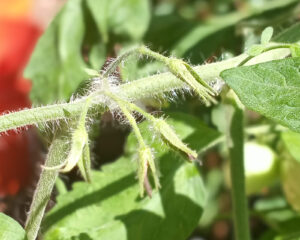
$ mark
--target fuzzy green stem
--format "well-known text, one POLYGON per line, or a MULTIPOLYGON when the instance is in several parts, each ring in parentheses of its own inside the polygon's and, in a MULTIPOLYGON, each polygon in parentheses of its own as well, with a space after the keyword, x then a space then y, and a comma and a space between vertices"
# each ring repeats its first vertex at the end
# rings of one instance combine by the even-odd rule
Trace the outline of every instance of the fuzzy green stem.
POLYGON ((107 92, 106 95, 107 95, 113 99, 119 103, 117 104, 124 105, 122 106, 126 105, 129 109, 130 107, 131 111, 135 111, 137 112, 143 116, 147 119, 151 121, 155 121, 155 117, 153 116, 149 113, 145 111, 136 105, 130 102, 126 102, 122 99, 116 96, 111 93, 107 92))
POLYGON ((109 64, 105 71, 102 75, 105 78, 112 74, 115 71, 119 64, 121 64, 125 59, 134 54, 137 54, 140 47, 133 47, 133 48, 125 52, 119 56, 112 62, 109 64))
POLYGON ((142 46, 138 48, 138 52, 142 55, 150 57, 158 61, 160 61, 166 64, 168 63, 169 59, 169 58, 162 55, 156 52, 155 52, 144 46, 142 46))
POLYGON ((109 92, 105 92, 105 94, 116 102, 127 119, 133 130, 138 141, 140 147, 145 147, 146 145, 144 141, 142 136, 135 119, 130 112, 127 107, 126 104, 130 104, 128 103, 125 104, 120 98, 109 92))
POLYGON ((11 129, 15 129, 23 126, 37 124, 53 120, 66 119, 71 117, 69 116, 76 116, 80 114, 85 104, 85 100, 83 99, 73 103, 69 103, 57 104, 29 109, 19 111, 10 113, 0 116, 0 133, 11 129))
MULTIPOLYGON (((73 102, 46 106, 23 110, 16 112, 14 112, 0 116, 0 132, 4 132, 8 130, 15 129, 19 127, 51 121, 65 119, 72 117, 76 118, 80 115, 86 103, 86 97, 73 102)), ((120 86, 120 91, 125 99, 129 99, 133 101, 144 98, 153 97, 173 90, 182 88, 185 84, 170 73, 162 73, 143 78, 120 86)), ((213 81, 217 78, 219 78, 219 74, 224 70, 235 67, 248 55, 243 54, 242 55, 220 62, 194 67, 194 69, 197 73, 201 73, 201 78, 207 82, 213 81)), ((285 53, 276 54, 271 51, 260 58, 258 57, 255 63, 278 59, 283 57, 287 54, 285 53)), ((92 93, 94 100, 98 97, 96 92, 92 93)), ((95 106, 98 102, 93 101, 91 107, 95 106)), ((102 108, 102 112, 105 108, 105 106, 98 106, 102 108)))
MULTIPOLYGON (((54 171, 50 171, 43 169, 36 189, 33 198, 30 209, 29 214, 26 221, 25 228, 27 234, 28 240, 35 240, 37 237, 42 219, 48 202, 50 199, 53 188, 58 175, 58 170, 54 171)), ((66 136, 61 134, 56 136, 49 150, 46 161, 45 166, 50 167, 55 166, 61 164, 65 159, 65 154, 63 154, 67 152, 68 145, 66 141, 66 136)))

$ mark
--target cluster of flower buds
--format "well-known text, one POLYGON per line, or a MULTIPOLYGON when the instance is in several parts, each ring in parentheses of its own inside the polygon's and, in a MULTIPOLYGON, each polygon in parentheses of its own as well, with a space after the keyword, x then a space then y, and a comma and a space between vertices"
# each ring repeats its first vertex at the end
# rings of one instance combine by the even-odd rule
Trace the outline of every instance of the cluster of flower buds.
POLYGON ((143 196, 145 190, 150 197, 152 191, 148 179, 148 172, 149 166, 152 173, 154 180, 155 187, 157 190, 160 186, 158 173, 156 169, 153 152, 152 152, 150 147, 146 144, 143 138, 136 121, 131 112, 136 112, 140 114, 147 119, 154 128, 157 134, 162 140, 165 143, 173 149, 178 152, 183 153, 187 156, 189 160, 197 160, 197 153, 191 149, 185 144, 181 140, 176 133, 168 123, 163 119, 157 118, 141 109, 136 105, 128 101, 122 99, 110 92, 104 93, 113 100, 118 105, 120 110, 124 114, 132 128, 135 134, 138 141, 139 147, 139 155, 138 174, 140 189, 140 195, 143 196))

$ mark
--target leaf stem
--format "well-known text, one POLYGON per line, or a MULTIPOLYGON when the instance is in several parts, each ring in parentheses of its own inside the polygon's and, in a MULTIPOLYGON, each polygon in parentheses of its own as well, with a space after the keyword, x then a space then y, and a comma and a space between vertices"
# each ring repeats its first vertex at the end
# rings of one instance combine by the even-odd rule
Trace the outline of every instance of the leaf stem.
POLYGON ((138 53, 138 49, 141 47, 137 46, 139 47, 134 47, 131 49, 125 52, 116 58, 114 61, 110 63, 102 75, 104 78, 107 77, 113 73, 118 66, 120 64, 127 58, 131 55, 138 53))
MULTIPOLYGON (((290 48, 291 46, 291 44, 281 44, 279 45, 271 46, 264 49, 261 53, 261 54, 269 51, 277 49, 290 48)), ((250 55, 246 57, 243 61, 238 64, 238 66, 242 66, 246 64, 247 62, 256 57, 258 56, 252 56, 250 55)))

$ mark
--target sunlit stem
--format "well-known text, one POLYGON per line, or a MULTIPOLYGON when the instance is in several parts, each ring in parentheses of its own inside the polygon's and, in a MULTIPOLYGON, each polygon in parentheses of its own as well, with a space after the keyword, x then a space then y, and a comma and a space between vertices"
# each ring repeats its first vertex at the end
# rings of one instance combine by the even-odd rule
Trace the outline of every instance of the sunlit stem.
MULTIPOLYGON (((279 49, 290 48, 291 46, 291 44, 282 44, 278 45, 267 47, 261 52, 261 54, 272 50, 279 49)), ((237 65, 238 66, 242 66, 246 64, 247 62, 256 57, 258 56, 252 56, 250 55, 248 56, 237 65)))

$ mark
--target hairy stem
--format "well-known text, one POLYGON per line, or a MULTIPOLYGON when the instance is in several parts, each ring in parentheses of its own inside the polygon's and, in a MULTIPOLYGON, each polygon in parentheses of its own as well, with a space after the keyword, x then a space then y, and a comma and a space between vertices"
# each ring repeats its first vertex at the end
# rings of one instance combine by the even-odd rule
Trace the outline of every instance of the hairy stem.
POLYGON ((113 94, 109 92, 104 93, 111 98, 116 102, 127 119, 134 132, 137 139, 140 147, 145 147, 146 144, 145 143, 138 126, 136 121, 134 117, 131 112, 127 109, 127 107, 123 101, 113 94))
POLYGON ((102 75, 103 77, 107 77, 115 71, 119 64, 121 64, 125 59, 134 54, 137 54, 140 47, 133 47, 133 48, 129 50, 117 57, 114 61, 109 64, 105 71, 102 75))
MULTIPOLYGON (((28 125, 36 124, 54 120, 67 119, 71 117, 76 117, 80 116, 81 112, 85 105, 87 98, 83 98, 72 102, 28 109, 10 113, 0 116, 0 132, 4 132, 8 130, 14 129, 28 125)), ((167 72, 167 73, 158 74, 143 78, 120 86, 120 91, 123 97, 133 101, 144 98, 151 97, 184 87, 185 83, 178 79, 172 74, 167 72)), ((218 78, 221 71, 235 67, 241 63, 247 56, 245 53, 236 57, 224 61, 198 66, 193 68, 201 77, 204 81, 208 82, 213 81, 218 78)), ((252 64, 278 59, 285 57, 289 54, 289 50, 285 49, 276 50, 262 54, 247 63, 252 64)), ((96 92, 92 93, 94 100, 98 97, 96 92)), ((98 103, 93 101, 92 106, 98 103)))
MULTIPOLYGON (((2 132, 24 126, 62 119, 67 119, 71 117, 76 117, 80 116, 81 112, 85 105, 87 98, 83 98, 72 102, 28 109, 10 113, 0 116, 0 132, 2 132)), ((133 101, 144 98, 151 97, 170 91, 184 87, 185 83, 178 79, 172 73, 162 73, 143 78, 120 86, 120 91, 122 92, 122 96, 133 101)), ((247 57, 246 53, 231 59, 215 63, 208 64, 195 67, 194 69, 201 77, 201 78, 207 82, 213 81, 218 78, 221 71, 235 67, 247 57)), ((283 58, 287 55, 286 51, 273 53, 273 51, 266 53, 262 56, 258 56, 254 61, 249 62, 252 64, 265 61, 283 58)), ((96 93, 92 93, 94 98, 98 98, 96 93)), ((94 106, 98 102, 93 101, 94 106)))
MULTIPOLYGON (((43 169, 36 189, 33 198, 30 208, 29 214, 26 221, 25 228, 27 234, 28 240, 35 240, 37 237, 42 219, 48 202, 50 199, 53 188, 55 184, 56 179, 58 175, 58 170, 49 171, 45 169, 43 169)), ((66 136, 62 134, 58 134, 51 145, 47 156, 46 163, 45 162, 46 167, 52 167, 60 164, 64 162, 66 157, 65 153, 67 152, 68 145, 66 141, 66 136)))

